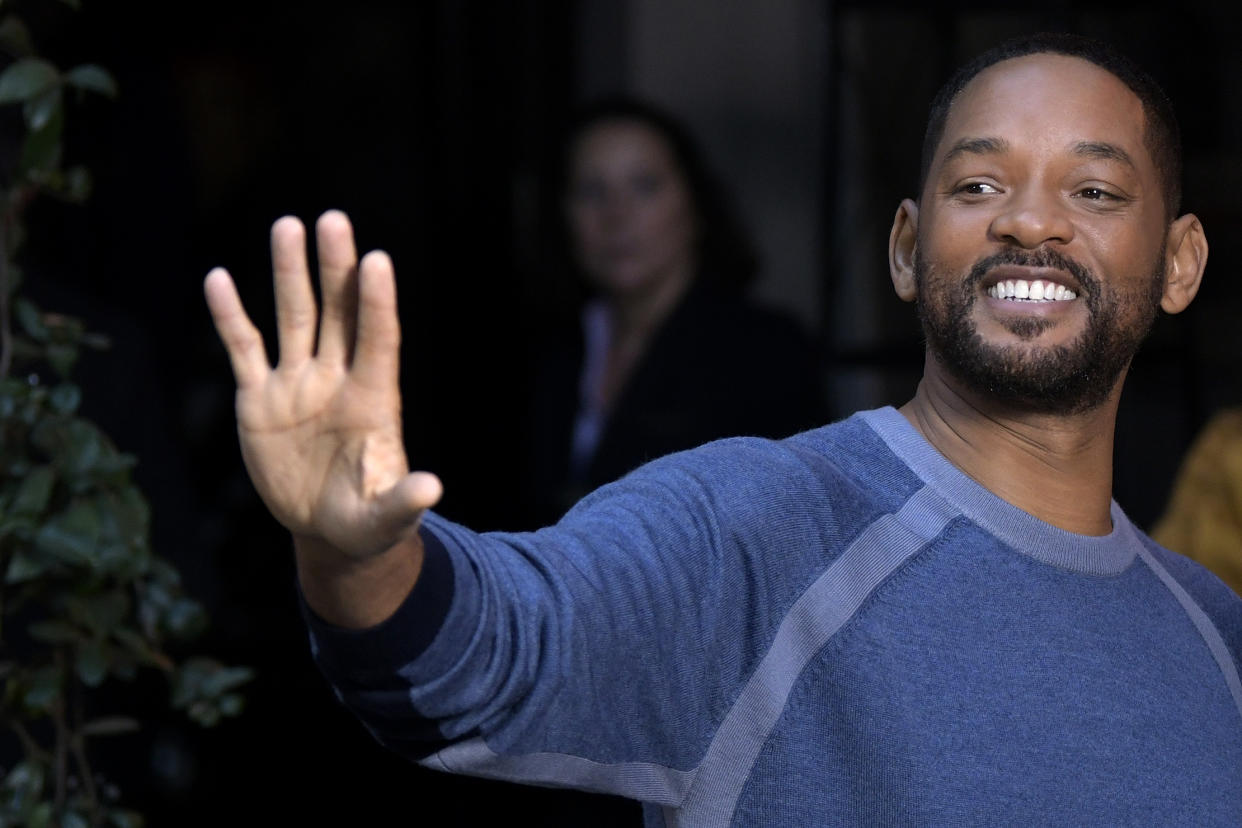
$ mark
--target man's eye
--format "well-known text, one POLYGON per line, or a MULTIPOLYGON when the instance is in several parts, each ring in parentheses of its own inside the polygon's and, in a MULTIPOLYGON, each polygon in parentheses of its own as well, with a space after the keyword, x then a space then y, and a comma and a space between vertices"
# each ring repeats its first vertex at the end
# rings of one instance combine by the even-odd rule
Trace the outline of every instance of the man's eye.
POLYGON ((994 186, 984 182, 969 182, 960 186, 956 191, 961 194, 976 195, 999 193, 999 189, 994 186))
POLYGON ((1078 191, 1075 195, 1081 199, 1089 201, 1114 202, 1114 204, 1122 204, 1122 202, 1129 201, 1126 197, 1110 190, 1105 190, 1104 187, 1083 187, 1083 189, 1078 191))

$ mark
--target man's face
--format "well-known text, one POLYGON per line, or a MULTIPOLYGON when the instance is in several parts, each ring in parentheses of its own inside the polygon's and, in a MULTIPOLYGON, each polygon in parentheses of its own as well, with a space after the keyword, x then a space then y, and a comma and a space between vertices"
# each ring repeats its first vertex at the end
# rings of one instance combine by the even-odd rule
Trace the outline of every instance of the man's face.
POLYGON ((1024 409, 1049 413, 1075 413, 1095 408, 1109 396, 1150 327, 1162 296, 1167 223, 1160 180, 1144 141, 1144 113, 1140 101, 1117 77, 1084 60, 1051 53, 1006 60, 986 69, 969 83, 953 104, 921 198, 914 262, 918 304, 929 348, 938 361, 968 387, 1024 409))

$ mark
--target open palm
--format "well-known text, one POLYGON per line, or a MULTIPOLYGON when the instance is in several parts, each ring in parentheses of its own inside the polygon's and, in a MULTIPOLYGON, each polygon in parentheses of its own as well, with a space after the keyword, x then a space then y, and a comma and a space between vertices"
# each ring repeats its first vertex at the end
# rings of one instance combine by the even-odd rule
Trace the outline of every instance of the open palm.
POLYGON ((320 539, 353 558, 381 553, 416 526, 421 513, 437 501, 442 487, 433 474, 410 473, 402 439, 399 379, 399 330, 392 263, 385 253, 373 252, 358 261, 348 218, 333 210, 318 219, 316 233, 323 314, 318 315, 307 261, 305 231, 299 220, 287 216, 274 223, 271 234, 280 358, 275 369, 269 365, 261 336, 245 312, 229 273, 219 268, 208 274, 204 288, 213 319, 229 354, 238 387, 236 405, 242 454, 254 486, 277 520, 297 536, 320 539))

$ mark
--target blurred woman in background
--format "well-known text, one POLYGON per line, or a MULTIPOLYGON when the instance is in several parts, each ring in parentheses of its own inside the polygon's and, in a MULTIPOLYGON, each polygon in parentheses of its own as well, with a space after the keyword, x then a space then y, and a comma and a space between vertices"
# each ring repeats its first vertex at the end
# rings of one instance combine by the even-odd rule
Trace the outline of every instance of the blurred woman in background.
POLYGON ((749 238, 686 131, 666 113, 634 99, 610 99, 588 108, 573 124, 564 149, 563 192, 566 257, 588 293, 576 321, 545 335, 537 364, 532 429, 532 526, 554 520, 583 494, 658 456, 724 437, 744 434, 780 438, 824 422, 826 409, 816 351, 793 318, 750 302, 746 293, 758 272, 758 261, 749 238))

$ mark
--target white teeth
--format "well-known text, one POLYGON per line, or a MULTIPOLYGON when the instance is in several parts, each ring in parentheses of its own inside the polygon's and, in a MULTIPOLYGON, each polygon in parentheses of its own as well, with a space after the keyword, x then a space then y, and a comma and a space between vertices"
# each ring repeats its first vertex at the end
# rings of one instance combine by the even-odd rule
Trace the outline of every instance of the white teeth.
POLYGON ((1054 301, 1068 301, 1076 298, 1076 292, 1063 286, 1049 281, 1037 280, 1029 282, 1025 280, 1003 280, 987 290, 990 297, 1001 299, 1013 299, 1027 301, 1049 302, 1054 301))

